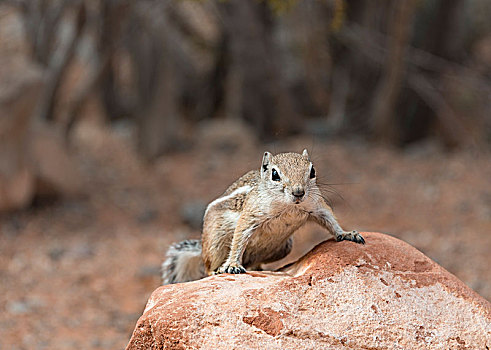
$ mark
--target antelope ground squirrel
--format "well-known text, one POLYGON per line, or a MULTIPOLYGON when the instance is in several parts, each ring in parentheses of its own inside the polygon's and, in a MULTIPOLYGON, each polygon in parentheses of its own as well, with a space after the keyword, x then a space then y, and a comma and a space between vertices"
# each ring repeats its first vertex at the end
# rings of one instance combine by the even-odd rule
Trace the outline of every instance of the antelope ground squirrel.
POLYGON ((329 206, 324 199, 316 182, 316 172, 307 151, 305 149, 302 154, 294 153, 283 153, 275 155, 265 151, 260 170, 252 170, 237 180, 218 198, 210 203, 205 211, 202 236, 201 240, 188 240, 171 245, 162 266, 162 275, 164 284, 192 281, 212 274, 229 273, 235 274, 261 269, 261 264, 277 261, 290 253, 292 246, 292 234, 308 221, 313 221, 325 228, 339 241, 346 240, 364 244, 364 238, 356 231, 345 231, 340 227, 329 206))

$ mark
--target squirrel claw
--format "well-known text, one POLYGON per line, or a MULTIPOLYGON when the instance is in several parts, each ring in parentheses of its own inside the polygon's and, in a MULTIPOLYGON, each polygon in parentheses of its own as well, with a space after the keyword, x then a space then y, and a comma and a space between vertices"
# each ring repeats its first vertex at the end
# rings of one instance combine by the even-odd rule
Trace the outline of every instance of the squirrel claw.
POLYGON ((336 239, 339 243, 339 241, 347 240, 352 241, 356 243, 363 244, 365 244, 365 241, 363 237, 355 230, 354 230, 350 232, 344 232, 344 233, 337 236, 336 235, 336 239))
POLYGON ((216 274, 223 274, 221 273, 237 274, 246 273, 246 271, 244 267, 240 265, 231 265, 227 266, 223 266, 218 269, 213 273, 216 274))
POLYGON ((355 241, 356 243, 365 244, 365 241, 363 237, 357 232, 355 236, 355 241))

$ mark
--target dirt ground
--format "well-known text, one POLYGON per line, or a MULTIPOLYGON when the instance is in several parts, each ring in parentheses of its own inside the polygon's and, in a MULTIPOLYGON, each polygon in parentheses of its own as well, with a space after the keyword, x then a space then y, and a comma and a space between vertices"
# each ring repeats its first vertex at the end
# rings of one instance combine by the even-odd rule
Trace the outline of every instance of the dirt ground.
MULTIPOLYGON (((273 152, 310 150, 321 181, 333 184, 331 190, 325 188, 341 224, 347 229, 386 232, 412 244, 453 273, 487 299, 491 301, 491 158, 489 154, 464 151, 445 153, 432 143, 421 144, 402 151, 375 147, 359 141, 313 141, 311 137, 297 137, 265 146, 233 138, 222 142, 212 134, 187 150, 171 154, 150 165, 143 162, 136 156, 126 129, 108 130, 87 125, 79 128, 72 150, 84 177, 86 196, 55 201, 40 200, 28 211, 8 214, 0 218, 0 349, 119 349, 124 348, 151 292, 160 285, 159 266, 166 248, 172 242, 199 235, 200 216, 205 204, 220 195, 231 182, 248 170, 259 167, 262 153, 266 148, 273 152)), ((294 259, 329 236, 317 226, 307 226, 296 235, 296 250, 279 265, 294 259)))

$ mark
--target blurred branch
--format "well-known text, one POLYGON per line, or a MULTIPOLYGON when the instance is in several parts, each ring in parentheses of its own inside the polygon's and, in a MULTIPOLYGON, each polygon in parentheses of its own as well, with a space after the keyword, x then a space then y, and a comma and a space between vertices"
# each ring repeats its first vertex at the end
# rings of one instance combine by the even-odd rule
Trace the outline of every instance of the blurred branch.
MULTIPOLYGON (((407 85, 418 94, 426 104, 436 115, 445 130, 447 135, 453 143, 461 143, 462 140, 471 140, 475 145, 477 142, 446 101, 439 89, 425 76, 424 69, 430 69, 444 75, 447 70, 456 69, 466 72, 474 77, 474 82, 479 86, 474 86, 475 90, 484 89, 489 95, 491 86, 487 79, 477 76, 476 72, 471 68, 444 59, 408 45, 406 51, 406 60, 410 65, 406 75, 407 85)), ((370 59, 371 63, 381 67, 385 64, 385 58, 388 51, 380 42, 387 37, 382 34, 367 30, 354 24, 351 24, 336 35, 344 43, 347 48, 363 54, 370 59)))
POLYGON ((175 146, 180 123, 178 116, 179 80, 179 58, 188 59, 178 55, 183 44, 174 40, 178 36, 173 25, 168 19, 168 12, 169 3, 163 3, 158 6, 140 3, 135 8, 130 19, 132 29, 129 34, 128 49, 133 61, 137 77, 137 95, 138 149, 147 160, 151 160, 175 146))
POLYGON ((37 111, 37 117, 43 120, 53 120, 53 113, 60 84, 71 61, 82 34, 86 20, 86 8, 83 0, 62 0, 58 1, 40 0, 25 1, 19 0, 14 3, 21 11, 27 40, 30 46, 32 57, 46 69, 45 76, 46 82, 37 111), (65 30, 67 12, 73 17, 69 30, 65 30))
POLYGON ((36 60, 44 66, 48 66, 52 54, 53 48, 57 41, 56 34, 59 30, 62 17, 71 1, 57 1, 50 2, 46 0, 21 0, 16 3, 20 8, 24 17, 24 26, 31 48, 31 53, 36 60))
POLYGON ((65 142, 69 141, 71 134, 73 128, 80 117, 80 113, 90 95, 100 84, 105 70, 107 70, 109 62, 109 55, 106 55, 93 64, 94 67, 82 85, 77 90, 68 108, 66 125, 64 132, 65 142))
MULTIPOLYGON (((461 73, 458 75, 469 77, 473 83, 475 92, 488 95, 491 94, 491 80, 479 74, 475 69, 455 62, 433 54, 429 52, 412 46, 408 43, 405 54, 405 59, 407 63, 417 68, 435 72, 442 75, 448 74, 449 71, 461 73)), ((351 22, 346 25, 336 36, 349 50, 359 50, 367 56, 379 64, 383 64, 383 58, 387 52, 387 48, 382 43, 386 42, 387 36, 380 32, 374 31, 351 22)))
POLYGON ((215 49, 215 41, 210 38, 201 30, 192 24, 188 17, 189 15, 188 13, 184 13, 179 7, 173 6, 167 6, 168 19, 172 21, 176 29, 180 31, 186 38, 202 48, 211 50, 215 49))
POLYGON ((397 128, 393 116, 396 104, 399 98, 400 92, 403 86, 404 77, 406 69, 405 52, 408 45, 409 37, 416 5, 418 1, 412 0, 406 0, 408 1, 394 2, 395 14, 389 19, 388 32, 393 34, 387 38, 387 44, 388 48, 385 53, 383 74, 380 80, 372 103, 371 128, 374 135, 378 140, 383 142, 394 143, 397 137, 397 128))
POLYGON ((245 120, 254 127, 262 139, 267 139, 277 130, 281 129, 284 133, 290 133, 299 129, 296 113, 292 105, 291 96, 285 85, 278 62, 282 61, 280 53, 275 44, 273 34, 275 24, 271 10, 266 3, 253 0, 231 0, 220 4, 219 8, 223 22, 223 29, 228 58, 225 84, 224 112, 227 117, 245 120))
POLYGON ((333 67, 332 75, 332 79, 336 87, 332 92, 331 102, 329 106, 328 117, 327 119, 330 130, 334 133, 338 133, 343 128, 343 124, 346 120, 345 118, 351 82, 349 69, 345 65, 341 64, 333 67))
POLYGON ((75 18, 72 25, 72 34, 62 42, 57 50, 53 54, 50 61, 47 74, 48 76, 46 86, 43 92, 43 94, 38 112, 38 117, 44 120, 53 120, 54 118, 53 111, 55 106, 56 96, 62 80, 69 64, 73 56, 80 39, 86 20, 86 11, 84 1, 79 1, 74 9, 75 13, 75 18))
POLYGON ((463 138, 470 140, 472 144, 477 145, 478 143, 470 131, 462 121, 458 117, 442 95, 431 81, 421 73, 414 72, 408 75, 408 84, 435 113, 437 117, 440 121, 440 125, 443 127, 448 139, 452 140, 456 145, 463 138))

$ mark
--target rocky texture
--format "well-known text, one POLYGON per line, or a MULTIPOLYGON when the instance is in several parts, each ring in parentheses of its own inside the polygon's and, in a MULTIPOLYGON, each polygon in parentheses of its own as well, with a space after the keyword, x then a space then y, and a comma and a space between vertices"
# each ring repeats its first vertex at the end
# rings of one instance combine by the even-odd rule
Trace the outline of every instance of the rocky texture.
POLYGON ((33 171, 36 181, 35 195, 44 196, 75 196, 82 193, 82 184, 83 182, 78 170, 78 165, 74 160, 71 153, 67 149, 66 145, 63 139, 61 130, 43 123, 34 123, 30 131, 29 147, 30 165, 33 171))
POLYGON ((221 349, 241 348, 296 349, 354 348, 359 349, 458 349, 462 348, 483 349, 491 348, 491 304, 484 299, 451 274, 413 247, 393 237, 378 233, 364 233, 367 244, 363 246, 349 242, 325 241, 295 263, 279 272, 254 272, 242 275, 222 275, 209 277, 199 281, 161 287, 154 292, 137 324, 127 349, 162 349, 206 348, 221 349))
POLYGON ((40 72, 33 67, 18 61, 7 61, 0 57, 0 74, 1 78, 0 84, 0 211, 22 207, 28 204, 34 190, 34 177, 29 165, 28 147, 27 143, 32 114, 42 87, 40 72))
POLYGON ((28 54, 28 46, 24 39, 22 19, 15 9, 0 8, 0 96, 0 212, 27 208, 35 196, 75 195, 81 191, 82 179, 78 172, 77 167, 67 149, 60 130, 42 120, 35 118, 46 82, 45 73, 40 67, 31 61, 28 54))
POLYGON ((76 165, 67 149, 60 132, 53 127, 41 122, 31 122, 32 114, 1 114, 3 107, 0 97, 0 113, 4 118, 4 123, 0 123, 0 212, 26 208, 30 205, 34 196, 73 196, 82 193, 82 180, 76 165))
POLYGON ((20 60, 0 60, 0 114, 0 212, 25 208, 29 206, 33 198, 37 195, 72 195, 80 193, 82 180, 63 140, 61 131, 43 121, 33 120, 39 96, 43 87, 43 82, 40 71, 33 65, 20 60))

